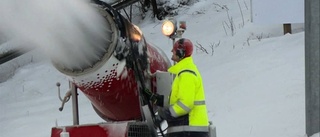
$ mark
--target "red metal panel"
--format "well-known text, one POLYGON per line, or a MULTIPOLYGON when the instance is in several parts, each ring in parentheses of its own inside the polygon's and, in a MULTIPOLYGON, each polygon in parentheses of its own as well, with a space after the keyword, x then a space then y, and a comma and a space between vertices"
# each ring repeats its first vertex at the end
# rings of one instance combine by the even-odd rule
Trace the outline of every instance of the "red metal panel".
MULTIPOLYGON (((141 113, 139 104, 138 89, 136 78, 134 75, 134 71, 130 68, 125 67, 122 74, 118 77, 117 76, 119 72, 117 70, 120 64, 114 60, 115 64, 110 64, 110 66, 103 71, 96 74, 97 79, 101 79, 96 82, 88 82, 82 85, 77 85, 79 89, 85 93, 94 106, 99 116, 106 120, 116 121, 120 121, 135 120, 141 119, 141 113)), ((166 57, 160 50, 148 44, 147 46, 148 58, 150 62, 150 72, 153 73, 157 71, 167 71, 170 63, 166 57)), ((156 89, 155 78, 151 78, 151 89, 153 92, 157 92, 156 89)), ((108 63, 112 62, 111 58, 108 63)))
POLYGON ((114 121, 123 121, 137 119, 141 118, 138 96, 137 85, 136 81, 134 77, 133 70, 127 70, 127 76, 118 78, 114 76, 117 75, 117 71, 115 71, 117 64, 115 64, 115 69, 111 70, 111 76, 107 75, 101 82, 94 83, 92 87, 79 87, 91 101, 95 108, 104 116, 102 117, 114 121))

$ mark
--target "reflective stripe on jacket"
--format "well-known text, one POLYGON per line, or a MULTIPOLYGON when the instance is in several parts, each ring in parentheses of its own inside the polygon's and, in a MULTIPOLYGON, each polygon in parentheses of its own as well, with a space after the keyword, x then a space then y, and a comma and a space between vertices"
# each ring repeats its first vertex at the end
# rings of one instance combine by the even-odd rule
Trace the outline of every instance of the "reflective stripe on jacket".
MULTIPOLYGON (((187 131, 189 130, 192 131, 198 130, 203 131, 207 131, 209 123, 208 119, 207 110, 205 103, 205 95, 201 76, 196 66, 193 62, 192 57, 186 57, 168 69, 169 72, 176 75, 172 85, 172 89, 169 100, 170 107, 169 108, 171 115, 176 118, 183 116, 188 116, 188 125, 180 125, 184 128, 175 128, 177 129, 187 131), (196 73, 187 72, 179 73, 185 70, 190 70, 196 73)), ((167 131, 170 131, 170 126, 167 131)), ((170 125, 170 121, 168 121, 169 126, 170 125)), ((175 126, 179 126, 176 123, 175 126)))

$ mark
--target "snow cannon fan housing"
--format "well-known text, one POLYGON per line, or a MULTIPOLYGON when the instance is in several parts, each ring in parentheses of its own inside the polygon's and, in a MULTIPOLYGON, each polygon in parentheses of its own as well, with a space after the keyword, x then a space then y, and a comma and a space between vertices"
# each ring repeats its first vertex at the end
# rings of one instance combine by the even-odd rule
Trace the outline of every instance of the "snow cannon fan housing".
POLYGON ((73 56, 66 58, 67 62, 73 62, 72 64, 68 63, 60 62, 56 60, 52 60, 54 66, 62 73, 70 77, 70 79, 85 95, 92 103, 94 109, 100 117, 107 121, 121 121, 142 119, 138 92, 141 85, 138 84, 137 75, 133 68, 133 61, 135 60, 139 61, 142 65, 140 69, 145 79, 146 86, 153 92, 157 92, 156 82, 156 78, 152 78, 148 77, 148 74, 158 71, 166 71, 170 65, 170 62, 165 53, 155 46, 147 43, 140 30, 138 27, 132 24, 112 8, 108 7, 97 6, 100 13, 103 16, 108 32, 103 40, 104 43, 100 45, 87 45, 91 47, 84 50, 92 50, 85 53, 92 53, 90 54, 85 54, 85 59, 79 59, 73 56), (131 57, 135 54, 135 58, 131 57))

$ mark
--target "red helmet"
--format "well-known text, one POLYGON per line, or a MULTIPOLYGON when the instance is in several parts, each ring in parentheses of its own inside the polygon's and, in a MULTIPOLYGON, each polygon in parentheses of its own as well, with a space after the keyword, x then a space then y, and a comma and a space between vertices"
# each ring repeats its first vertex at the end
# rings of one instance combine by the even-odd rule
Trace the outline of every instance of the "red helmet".
POLYGON ((174 43, 173 50, 176 51, 176 55, 180 58, 190 57, 192 55, 193 51, 193 46, 192 42, 188 39, 184 38, 182 38, 180 39, 174 43))

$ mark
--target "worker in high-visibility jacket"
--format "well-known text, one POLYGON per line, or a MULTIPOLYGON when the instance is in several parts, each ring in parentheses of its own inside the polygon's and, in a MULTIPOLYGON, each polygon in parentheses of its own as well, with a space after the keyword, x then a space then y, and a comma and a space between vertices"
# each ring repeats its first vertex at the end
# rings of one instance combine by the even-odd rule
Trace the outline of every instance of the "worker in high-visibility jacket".
POLYGON ((173 54, 171 59, 177 63, 170 67, 168 70, 170 73, 175 74, 175 77, 172 86, 172 90, 169 98, 169 102, 170 106, 167 108, 163 108, 159 109, 157 116, 167 121, 168 127, 166 137, 209 137, 209 124, 207 110, 205 102, 205 94, 202 81, 202 78, 191 56, 193 51, 193 44, 189 39, 181 38, 174 45, 172 51, 173 54))

